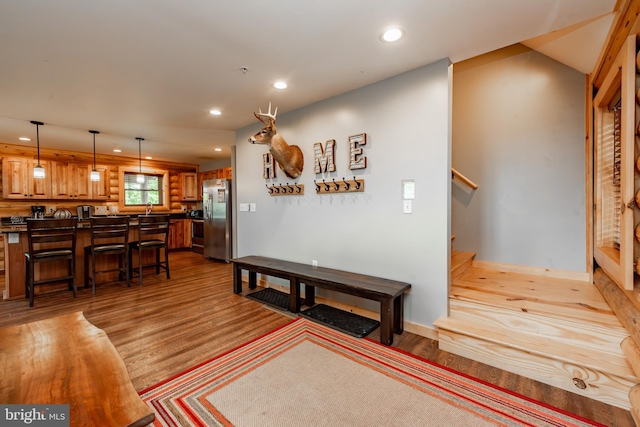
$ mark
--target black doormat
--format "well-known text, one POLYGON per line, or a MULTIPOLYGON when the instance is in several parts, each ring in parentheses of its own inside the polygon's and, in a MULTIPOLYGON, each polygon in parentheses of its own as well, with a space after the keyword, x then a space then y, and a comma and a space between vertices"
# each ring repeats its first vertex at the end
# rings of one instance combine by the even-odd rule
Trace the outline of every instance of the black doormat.
POLYGON ((365 337, 379 326, 380 322, 355 314, 341 310, 322 304, 318 304, 313 307, 303 311, 299 314, 305 317, 330 327, 359 338, 365 337))
POLYGON ((290 295, 286 293, 270 288, 266 288, 259 291, 245 295, 249 298, 269 305, 283 310, 289 310, 289 305, 290 295))

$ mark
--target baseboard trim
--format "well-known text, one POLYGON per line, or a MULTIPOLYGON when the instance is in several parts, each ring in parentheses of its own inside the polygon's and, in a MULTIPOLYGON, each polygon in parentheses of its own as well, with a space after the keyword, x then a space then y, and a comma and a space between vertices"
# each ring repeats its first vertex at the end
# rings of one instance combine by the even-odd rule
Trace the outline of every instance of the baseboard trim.
POLYGON ((590 283, 590 274, 587 272, 581 272, 546 268, 542 267, 536 267, 501 263, 486 261, 472 260, 472 267, 477 268, 516 273, 526 274, 572 280, 581 281, 590 283))

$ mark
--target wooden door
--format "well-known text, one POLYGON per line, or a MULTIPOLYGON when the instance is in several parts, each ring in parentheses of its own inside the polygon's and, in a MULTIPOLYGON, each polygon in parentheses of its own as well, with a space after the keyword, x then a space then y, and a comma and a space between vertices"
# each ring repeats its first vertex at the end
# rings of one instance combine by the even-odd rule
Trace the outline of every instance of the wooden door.
POLYGON ((27 159, 21 158, 9 158, 5 157, 2 161, 2 176, 3 198, 16 198, 23 199, 28 196, 28 179, 27 174, 28 168, 27 159))

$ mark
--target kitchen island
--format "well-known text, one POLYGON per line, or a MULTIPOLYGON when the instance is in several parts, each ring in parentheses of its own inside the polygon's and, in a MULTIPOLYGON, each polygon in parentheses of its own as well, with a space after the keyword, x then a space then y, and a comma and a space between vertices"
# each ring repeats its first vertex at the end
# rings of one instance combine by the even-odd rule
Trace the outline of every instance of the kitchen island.
MULTIPOLYGON (((26 224, 9 224, 3 223, 0 230, 4 238, 5 274, 5 287, 3 293, 3 299, 16 299, 25 297, 25 283, 26 265, 24 253, 28 251, 28 237, 26 231, 26 224)), ((85 286, 84 279, 84 247, 91 245, 90 221, 82 221, 77 224, 76 239, 76 261, 75 270, 76 284, 78 288, 85 286)), ((60 269, 66 268, 64 263, 38 263, 35 273, 37 280, 60 275, 60 269)), ((42 285, 36 287, 36 295, 43 293, 69 289, 66 283, 42 285)), ((117 263, 115 256, 98 256, 96 267, 100 270, 105 269, 108 263, 117 263)), ((129 241, 135 241, 138 237, 136 216, 132 216, 130 224, 129 241)), ((100 274, 96 280, 100 283, 118 280, 118 272, 100 274)), ((186 219, 184 214, 172 214, 170 229, 177 226, 176 222, 191 222, 186 219)), ((145 263, 151 262, 155 255, 149 252, 143 254, 145 263)))

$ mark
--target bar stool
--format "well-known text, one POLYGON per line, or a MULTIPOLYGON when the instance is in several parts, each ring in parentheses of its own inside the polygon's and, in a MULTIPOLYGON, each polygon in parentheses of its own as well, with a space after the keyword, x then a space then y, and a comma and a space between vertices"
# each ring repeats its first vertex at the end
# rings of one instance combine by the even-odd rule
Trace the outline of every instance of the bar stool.
POLYGON ((75 256, 77 219, 27 219, 27 230, 29 251, 24 254, 26 259, 25 290, 25 295, 30 301, 29 307, 33 307, 34 300, 35 286, 59 282, 68 282, 74 298, 77 296, 77 291, 75 277, 75 256), (68 261, 68 268, 65 275, 35 280, 35 264, 54 261, 68 261))
POLYGON ((166 278, 170 280, 170 275, 168 249, 168 243, 169 225, 170 219, 169 215, 138 215, 138 240, 129 243, 129 265, 131 277, 137 274, 139 278, 142 287, 142 279, 143 269, 149 267, 155 267, 157 275, 162 267, 166 272, 166 278), (147 264, 143 264, 143 251, 155 250, 155 262, 147 264), (137 271, 134 269, 132 261, 133 255, 133 251, 138 251, 138 260, 137 271), (160 258, 160 250, 164 247, 164 262, 160 258))
POLYGON ((119 280, 125 280, 128 288, 130 285, 130 277, 128 265, 129 259, 128 253, 129 217, 125 216, 119 217, 90 217, 91 231, 91 245, 84 247, 84 256, 85 288, 91 283, 92 289, 92 294, 95 295, 96 287, 96 274, 119 271, 119 280), (117 255, 118 259, 118 268, 112 268, 107 267, 101 270, 97 270, 96 261, 97 256, 117 255), (89 273, 89 263, 91 260, 91 273, 89 273))

